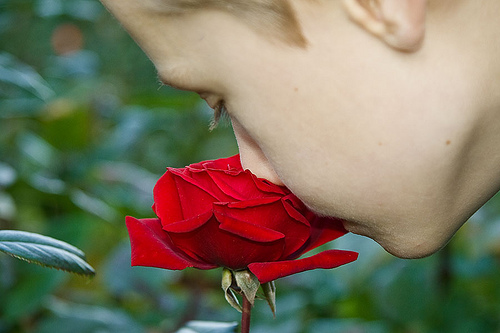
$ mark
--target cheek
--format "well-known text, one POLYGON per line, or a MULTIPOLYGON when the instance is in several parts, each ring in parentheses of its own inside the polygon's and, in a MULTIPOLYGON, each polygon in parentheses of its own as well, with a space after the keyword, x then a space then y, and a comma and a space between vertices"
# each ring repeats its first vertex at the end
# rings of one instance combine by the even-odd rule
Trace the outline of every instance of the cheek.
MULTIPOLYGON (((238 128, 234 127, 241 152, 246 148, 260 152, 263 169, 272 170, 275 175, 297 195, 317 211, 324 211, 317 200, 322 196, 325 186, 324 182, 325 157, 324 147, 332 145, 321 141, 329 140, 324 124, 324 114, 329 109, 323 105, 324 101, 312 97, 317 95, 317 87, 312 87, 309 80, 302 80, 297 73, 291 74, 283 69, 280 73, 271 73, 265 72, 251 75, 247 72, 239 73, 243 83, 233 86, 230 96, 226 101, 230 115, 245 131, 255 144, 255 148, 245 140, 242 134, 238 139, 238 128)), ((246 156, 243 156, 243 164, 246 164, 246 156)), ((252 163, 254 167, 259 163, 252 163)))
POLYGON ((279 98, 279 94, 269 95, 264 91, 260 94, 253 95, 259 97, 250 99, 242 98, 238 104, 232 103, 228 105, 233 123, 233 127, 240 151, 243 165, 259 176, 264 175, 270 180, 274 178, 292 189, 306 190, 311 186, 317 188, 321 182, 319 175, 312 167, 319 156, 318 146, 312 141, 307 133, 307 125, 302 122, 303 116, 297 111, 300 104, 290 105, 290 100, 279 98), (311 149, 312 145, 317 148, 311 149))

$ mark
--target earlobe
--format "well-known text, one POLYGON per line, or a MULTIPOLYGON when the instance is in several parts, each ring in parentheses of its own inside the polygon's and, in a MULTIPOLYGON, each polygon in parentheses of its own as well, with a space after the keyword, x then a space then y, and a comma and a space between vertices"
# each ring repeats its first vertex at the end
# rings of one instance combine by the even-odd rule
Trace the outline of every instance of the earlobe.
POLYGON ((407 52, 413 52, 418 50, 421 46, 423 42, 425 34, 425 21, 427 6, 427 0, 343 0, 344 6, 350 18, 361 27, 384 42, 388 45, 396 49, 407 52))

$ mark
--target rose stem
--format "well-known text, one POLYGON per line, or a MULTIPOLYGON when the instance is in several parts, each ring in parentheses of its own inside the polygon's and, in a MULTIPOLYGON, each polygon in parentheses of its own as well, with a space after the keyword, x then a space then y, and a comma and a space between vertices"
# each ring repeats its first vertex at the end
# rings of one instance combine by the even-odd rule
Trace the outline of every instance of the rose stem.
POLYGON ((252 305, 245 295, 243 293, 243 305, 242 314, 241 329, 241 333, 249 333, 250 331, 250 323, 251 315, 252 305))

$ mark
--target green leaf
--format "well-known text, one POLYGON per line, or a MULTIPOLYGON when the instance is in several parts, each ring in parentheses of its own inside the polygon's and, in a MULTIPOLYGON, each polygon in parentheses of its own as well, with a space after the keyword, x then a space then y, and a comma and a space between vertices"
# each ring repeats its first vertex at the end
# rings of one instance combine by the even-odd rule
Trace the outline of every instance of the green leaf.
POLYGON ((90 276, 96 275, 94 269, 86 262, 84 253, 76 247, 56 239, 29 232, 9 230, 0 230, 0 251, 17 258, 31 263, 35 263, 44 266, 54 268, 73 273, 90 276))

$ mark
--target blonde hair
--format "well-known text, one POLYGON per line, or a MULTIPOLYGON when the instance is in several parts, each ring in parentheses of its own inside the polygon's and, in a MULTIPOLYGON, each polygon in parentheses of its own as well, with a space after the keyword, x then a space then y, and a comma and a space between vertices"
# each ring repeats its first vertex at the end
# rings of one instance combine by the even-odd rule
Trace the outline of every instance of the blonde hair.
POLYGON ((223 11, 240 19, 254 29, 259 33, 272 37, 276 37, 288 44, 303 47, 306 45, 306 41, 302 33, 301 28, 294 11, 288 0, 145 0, 150 5, 153 10, 172 15, 181 14, 192 11, 196 11, 206 9, 223 11))

